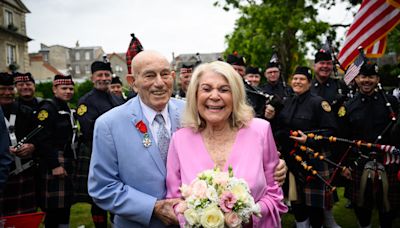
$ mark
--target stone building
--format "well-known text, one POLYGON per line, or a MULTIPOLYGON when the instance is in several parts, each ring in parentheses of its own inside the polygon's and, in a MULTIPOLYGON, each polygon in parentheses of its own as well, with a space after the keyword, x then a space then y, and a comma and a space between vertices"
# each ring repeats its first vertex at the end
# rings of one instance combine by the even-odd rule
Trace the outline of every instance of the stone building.
POLYGON ((115 76, 119 76, 121 80, 122 80, 124 85, 126 85, 126 81, 125 77, 128 72, 127 71, 127 66, 125 57, 125 53, 117 53, 113 52, 113 53, 107 55, 107 57, 109 61, 111 64, 112 69, 115 76))
POLYGON ((177 71, 178 73, 183 64, 189 65, 191 64, 195 64, 198 62, 203 62, 201 63, 210 62, 223 58, 223 53, 215 52, 217 53, 197 53, 181 54, 175 57, 173 53, 173 59, 171 63, 173 69, 177 71))
POLYGON ((88 79, 91 75, 91 71, 90 67, 92 63, 97 60, 103 61, 104 50, 100 46, 86 47, 80 47, 78 41, 75 47, 70 48, 60 45, 49 45, 41 44, 40 50, 36 53, 30 53, 31 72, 38 72, 37 78, 47 78, 47 73, 49 73, 49 67, 54 68, 58 72, 62 74, 68 74, 72 75, 76 79, 88 79))
POLYGON ((30 71, 33 76, 37 82, 50 81, 54 78, 54 75, 59 74, 65 74, 65 72, 62 72, 53 66, 47 61, 44 60, 44 56, 41 54, 31 54, 29 55, 30 59, 30 71))
POLYGON ((90 67, 93 62, 97 60, 102 60, 105 53, 102 48, 103 47, 98 46, 86 47, 81 47, 79 46, 79 42, 77 42, 75 47, 70 49, 69 54, 70 54, 69 59, 70 57, 70 66, 68 67, 70 70, 71 75, 76 78, 87 78, 91 76, 91 69, 90 67))
POLYGON ((9 65, 17 66, 17 70, 21 72, 25 72, 29 71, 28 43, 31 39, 27 36, 26 27, 26 19, 25 15, 30 12, 26 6, 19 0, 0 0, 0 71, 9 71, 9 65))

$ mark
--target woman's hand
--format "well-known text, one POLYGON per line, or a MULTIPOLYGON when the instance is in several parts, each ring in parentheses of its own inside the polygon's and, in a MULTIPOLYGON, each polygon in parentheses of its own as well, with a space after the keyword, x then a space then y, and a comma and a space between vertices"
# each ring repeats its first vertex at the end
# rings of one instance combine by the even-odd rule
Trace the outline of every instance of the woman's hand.
POLYGON ((307 140, 307 135, 302 132, 303 131, 298 130, 297 132, 299 133, 298 136, 290 136, 290 138, 302 144, 306 144, 305 143, 307 140))

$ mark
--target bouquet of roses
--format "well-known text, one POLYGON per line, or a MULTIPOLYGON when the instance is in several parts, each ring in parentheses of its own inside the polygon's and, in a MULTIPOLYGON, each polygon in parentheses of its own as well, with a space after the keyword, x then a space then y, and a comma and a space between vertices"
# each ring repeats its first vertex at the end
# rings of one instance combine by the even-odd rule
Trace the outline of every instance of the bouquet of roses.
POLYGON ((234 177, 231 166, 228 172, 222 172, 218 169, 208 170, 202 172, 198 174, 197 178, 192 181, 190 185, 183 184, 180 189, 184 201, 179 204, 175 207, 181 227, 202 227, 206 228, 213 227, 240 227, 250 221, 250 218, 253 214, 261 218, 259 205, 255 203, 253 198, 250 193, 248 185, 245 180, 234 177))

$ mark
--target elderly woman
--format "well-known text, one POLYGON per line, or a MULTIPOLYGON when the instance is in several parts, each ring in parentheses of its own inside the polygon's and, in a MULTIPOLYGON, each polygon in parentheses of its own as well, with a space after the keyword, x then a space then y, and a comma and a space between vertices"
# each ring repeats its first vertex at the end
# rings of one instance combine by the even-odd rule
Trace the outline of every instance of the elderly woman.
POLYGON ((227 63, 216 61, 215 62, 202 64, 196 68, 188 89, 186 107, 183 118, 183 128, 174 133, 169 150, 167 165, 167 198, 181 197, 179 187, 183 184, 189 184, 202 171, 216 167, 223 171, 227 171, 230 165, 233 169, 234 175, 247 181, 254 199, 261 209, 262 218, 252 217, 252 227, 280 227, 280 214, 286 212, 287 208, 282 202, 283 194, 281 189, 273 177, 274 169, 278 162, 278 155, 269 122, 255 118, 252 109, 246 102, 243 80, 237 72, 227 63))
POLYGON ((291 86, 295 94, 294 96, 287 99, 284 104, 284 107, 277 118, 278 122, 277 124, 278 128, 275 134, 278 144, 282 146, 282 152, 289 167, 289 192, 288 197, 291 202, 292 207, 295 217, 297 227, 315 227, 322 227, 324 215, 324 208, 328 206, 325 188, 324 182, 304 170, 301 164, 294 158, 296 154, 302 156, 304 161, 325 178, 329 178, 329 172, 327 164, 321 161, 314 159, 310 159, 295 146, 295 141, 311 148, 325 156, 327 156, 325 148, 306 136, 302 131, 324 130, 324 134, 331 135, 334 133, 335 127, 334 117, 328 102, 310 92, 311 81, 312 77, 311 70, 307 67, 297 67, 291 81, 291 86), (289 135, 290 130, 299 130, 300 134, 296 137, 289 135))

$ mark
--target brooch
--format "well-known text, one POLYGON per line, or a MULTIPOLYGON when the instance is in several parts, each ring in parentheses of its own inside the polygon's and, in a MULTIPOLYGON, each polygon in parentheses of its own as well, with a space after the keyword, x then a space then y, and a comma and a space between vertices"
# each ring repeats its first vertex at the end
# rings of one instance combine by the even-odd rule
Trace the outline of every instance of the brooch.
POLYGON ((149 136, 148 131, 146 124, 142 121, 140 121, 135 125, 138 130, 139 130, 143 135, 144 133, 142 142, 144 146, 145 147, 147 148, 151 146, 151 140, 149 136))

